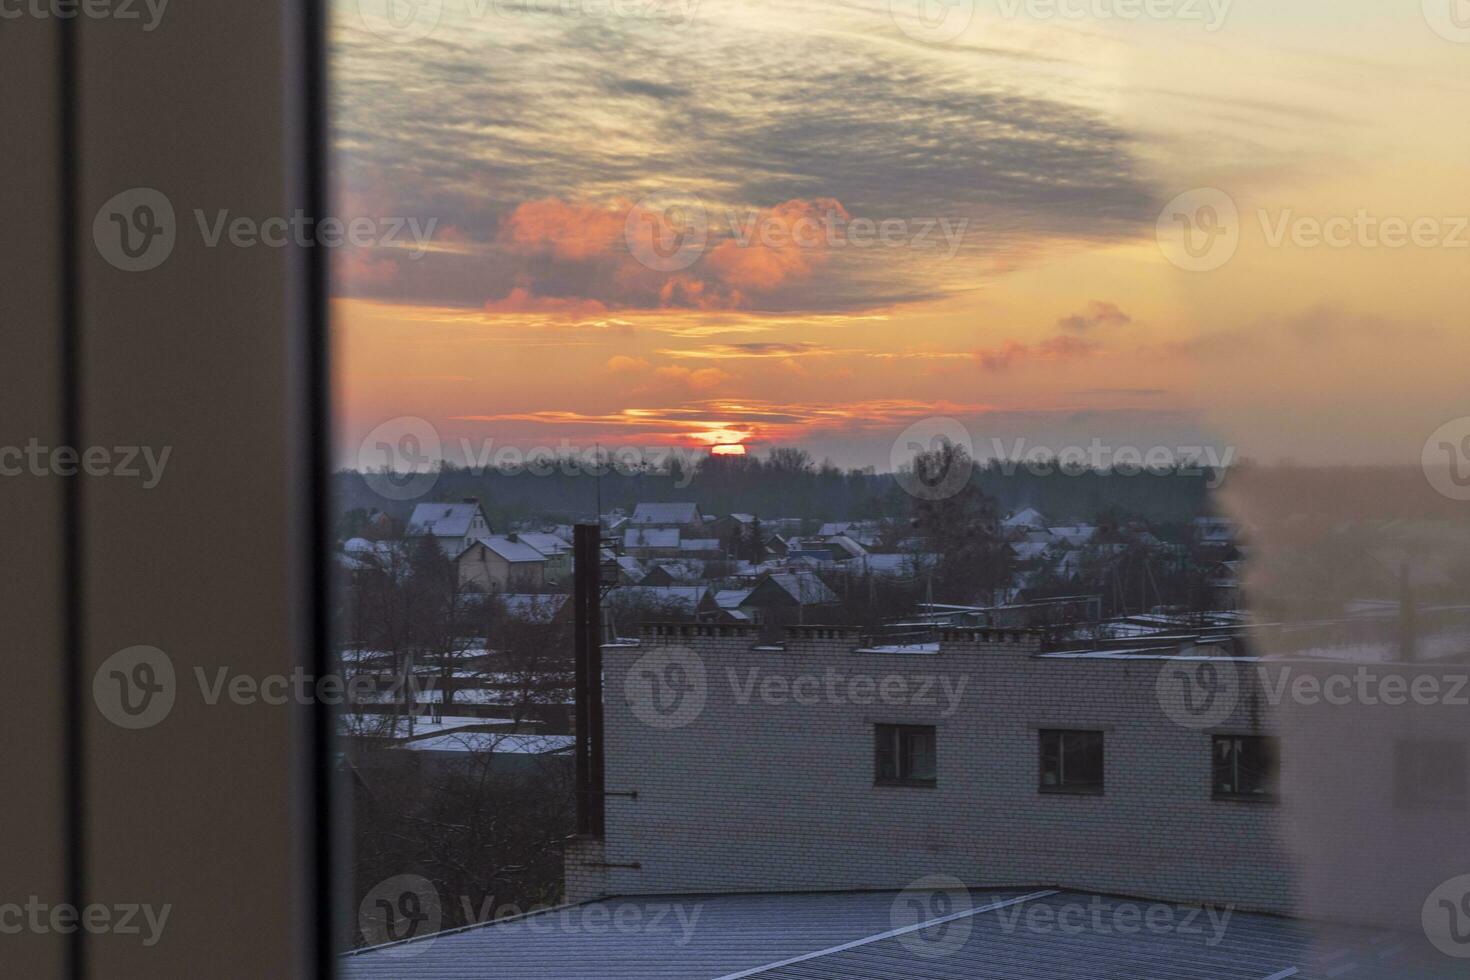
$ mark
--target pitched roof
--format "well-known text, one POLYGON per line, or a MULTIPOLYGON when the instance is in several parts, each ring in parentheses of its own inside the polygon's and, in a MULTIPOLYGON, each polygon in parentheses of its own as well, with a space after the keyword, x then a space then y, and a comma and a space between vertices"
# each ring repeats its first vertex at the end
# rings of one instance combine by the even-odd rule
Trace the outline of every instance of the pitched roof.
POLYGON ((530 545, 520 540, 513 540, 504 536, 489 536, 477 542, 508 562, 546 562, 546 555, 530 545))
POLYGON ((769 575, 769 581, 783 590, 798 602, 806 605, 832 603, 837 602, 839 598, 815 573, 808 571, 791 571, 769 575))
POLYGON ((692 502, 659 502, 655 503, 637 503, 630 523, 641 525, 686 525, 702 519, 697 504, 692 502))
POLYGON ((1098 530, 1096 526, 1084 524, 1076 525, 1060 525, 1052 526, 1048 529, 1053 537, 1060 539, 1070 545, 1075 547, 1087 544, 1096 536, 1098 530))
POLYGON ((1006 518, 1002 523, 1005 527, 1016 528, 1030 528, 1037 529, 1046 527, 1046 518, 1037 510, 1030 507, 1025 507, 1006 518))
POLYGON ((519 540, 528 544, 549 557, 564 553, 569 553, 573 550, 573 546, 562 538, 554 534, 542 532, 520 532, 518 536, 519 540))
POLYGON ((408 523, 407 536, 464 537, 469 533, 472 519, 482 513, 479 503, 421 503, 416 506, 408 523))
POLYGON ((721 590, 714 593, 714 601, 721 609, 732 609, 740 606, 753 590, 749 589, 738 589, 734 590, 721 590))
POLYGON ((851 556, 856 557, 868 554, 867 549, 861 544, 846 534, 838 534, 827 539, 826 544, 839 548, 851 556))

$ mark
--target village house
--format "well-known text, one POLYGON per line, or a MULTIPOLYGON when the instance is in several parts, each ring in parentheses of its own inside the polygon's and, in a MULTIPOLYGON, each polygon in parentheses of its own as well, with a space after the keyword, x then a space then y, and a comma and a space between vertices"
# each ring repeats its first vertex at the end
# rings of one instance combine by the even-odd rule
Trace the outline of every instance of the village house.
POLYGON ((531 546, 546 556, 545 577, 548 583, 563 583, 570 582, 573 568, 573 546, 559 534, 527 531, 517 534, 520 541, 531 546))
POLYGON ((545 585, 546 556, 530 545, 519 540, 516 533, 504 536, 491 536, 475 541, 457 557, 460 588, 464 590, 491 592, 515 592, 538 589, 545 585))
POLYGON ((641 526, 625 528, 622 537, 622 547, 625 554, 641 559, 664 558, 679 558, 681 553, 680 545, 681 533, 679 527, 641 526))
POLYGON ((638 527, 662 527, 677 528, 688 531, 703 531, 705 526, 705 520, 697 504, 692 502, 646 502, 637 504, 629 523, 638 527))
POLYGON ((456 558, 477 541, 487 538, 491 535, 490 525, 477 498, 465 498, 459 503, 421 503, 415 507, 406 529, 406 537, 411 541, 430 537, 436 542, 446 557, 456 558))

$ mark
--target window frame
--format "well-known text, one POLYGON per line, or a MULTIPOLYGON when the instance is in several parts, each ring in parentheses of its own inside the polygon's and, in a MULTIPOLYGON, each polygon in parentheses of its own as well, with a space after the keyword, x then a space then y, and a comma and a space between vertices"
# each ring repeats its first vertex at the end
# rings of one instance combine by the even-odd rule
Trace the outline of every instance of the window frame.
MULTIPOLYGON (((1281 802, 1281 739, 1277 736, 1259 733, 1217 732, 1211 734, 1209 752, 1209 775, 1211 800, 1223 802, 1276 803, 1281 802), (1243 793, 1239 791, 1222 792, 1217 774, 1220 766, 1217 750, 1219 741, 1226 740, 1253 740, 1268 744, 1273 747, 1274 765, 1272 773, 1272 786, 1267 793, 1243 793)), ((1235 764, 1238 777, 1239 764, 1238 759, 1235 764)))
POLYGON ((937 725, 875 722, 873 728, 873 778, 875 786, 923 788, 937 787, 938 755, 937 725), (905 739, 916 735, 926 735, 933 740, 934 775, 930 777, 904 776, 905 739), (896 776, 885 776, 883 772, 882 754, 885 735, 891 735, 894 741, 890 749, 893 755, 896 776))
POLYGON ((1037 730, 1038 767, 1037 784, 1039 793, 1049 795, 1106 796, 1106 732, 1099 729, 1078 729, 1042 728, 1037 730), (1095 783, 1068 783, 1066 777, 1067 736, 1081 736, 1096 737, 1099 773, 1095 783), (1057 740, 1058 784, 1049 786, 1046 781, 1047 739, 1054 736, 1057 740))
POLYGON ((247 964, 250 973, 292 980, 332 976, 336 871, 330 796, 332 712, 327 704, 208 704, 193 686, 196 667, 261 678, 331 670, 326 627, 329 444, 325 248, 211 248, 192 230, 195 210, 255 216, 327 215, 324 6, 310 3, 211 5, 163 12, 153 31, 121 18, 20 16, 0 29, 0 77, 27 96, 0 107, 8 139, 0 155, 19 165, 5 237, 18 283, 0 302, 13 352, 2 394, 6 418, 21 434, 52 446, 166 448, 172 456, 158 485, 89 476, 6 479, 0 489, 15 546, 30 574, 0 590, 15 615, 15 649, 31 649, 17 681, 34 697, 10 713, 17 793, 34 804, 6 819, 15 890, 78 908, 134 900, 173 908, 162 942, 147 947, 79 928, 6 938, 6 962, 16 976, 229 976, 222 964, 247 964), (166 720, 126 731, 99 712, 91 682, 110 655, 138 645, 158 647, 172 660, 177 696, 166 720), (172 203, 177 239, 161 266, 132 273, 109 264, 94 241, 94 220, 115 194, 146 186, 172 203), (220 514, 251 514, 248 534, 220 514))

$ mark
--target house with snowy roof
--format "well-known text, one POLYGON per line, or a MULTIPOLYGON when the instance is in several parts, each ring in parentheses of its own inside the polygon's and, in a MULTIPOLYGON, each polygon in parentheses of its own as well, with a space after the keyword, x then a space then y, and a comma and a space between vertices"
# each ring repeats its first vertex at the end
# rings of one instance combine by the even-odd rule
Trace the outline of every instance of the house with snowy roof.
POLYGON ((670 527, 695 531, 704 529, 705 520, 697 504, 692 502, 644 502, 637 504, 629 524, 640 527, 670 527))
POLYGON ((406 537, 411 540, 429 538, 435 541, 448 558, 456 558, 474 543, 491 535, 491 527, 477 498, 464 498, 460 503, 421 503, 416 506, 406 528, 406 537))
POLYGON ((491 536, 472 542, 456 559, 461 590, 495 593, 533 590, 545 586, 547 557, 513 533, 505 536, 491 536))

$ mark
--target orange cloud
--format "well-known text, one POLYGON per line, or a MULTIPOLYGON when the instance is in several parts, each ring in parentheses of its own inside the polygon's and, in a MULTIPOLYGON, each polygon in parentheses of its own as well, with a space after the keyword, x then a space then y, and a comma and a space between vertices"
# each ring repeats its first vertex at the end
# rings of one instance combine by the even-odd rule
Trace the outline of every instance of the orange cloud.
POLYGON ((672 365, 657 368, 655 373, 662 378, 682 383, 695 390, 707 390, 716 387, 732 379, 729 374, 717 368, 692 369, 672 365))
POLYGON ((1081 337, 1069 335, 1057 335, 1032 346, 1012 339, 999 346, 976 351, 973 355, 983 368, 990 371, 1003 371, 1024 360, 1061 360, 1090 355, 1096 351, 1099 346, 1094 342, 1081 337))
MULTIPOLYGON (((550 198, 521 203, 503 221, 496 237, 503 248, 523 261, 521 276, 530 286, 496 302, 496 309, 524 310, 533 289, 560 296, 575 295, 608 308, 726 311, 747 307, 756 299, 788 283, 805 279, 824 261, 841 225, 851 218, 836 199, 789 200, 770 208, 741 215, 731 212, 735 227, 723 228, 716 223, 722 215, 706 208, 707 227, 703 250, 687 268, 664 272, 644 265, 629 247, 625 231, 636 206, 620 199, 604 203, 574 203, 550 198)), ((556 301, 540 300, 528 308, 538 312, 549 312, 556 301)), ((564 312, 585 314, 589 308, 565 307, 564 312)))
POLYGON ((554 199, 523 202, 506 218, 499 231, 500 241, 518 251, 536 255, 549 254, 560 259, 579 261, 607 254, 623 239, 624 224, 628 209, 626 204, 615 204, 611 207, 587 204, 577 205, 554 199))
POLYGON ((534 296, 527 287, 514 287, 504 298, 487 301, 484 305, 485 311, 493 313, 544 313, 568 317, 596 316, 607 313, 607 307, 600 301, 587 298, 534 296))
POLYGON ((830 198, 807 200, 793 199, 753 216, 739 228, 733 229, 736 236, 719 243, 706 258, 706 264, 724 284, 741 289, 769 291, 794 278, 807 278, 816 264, 824 260, 837 222, 849 220, 850 216, 840 202, 830 198))
POLYGON ((615 355, 606 362, 609 370, 620 373, 637 372, 645 371, 650 367, 649 362, 640 358, 635 358, 624 355, 615 355))

